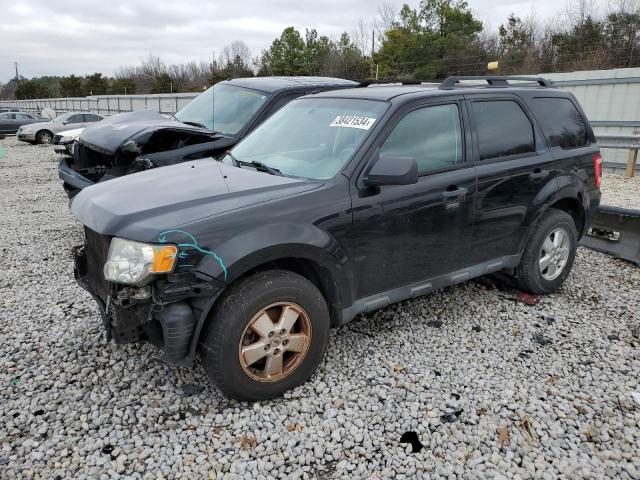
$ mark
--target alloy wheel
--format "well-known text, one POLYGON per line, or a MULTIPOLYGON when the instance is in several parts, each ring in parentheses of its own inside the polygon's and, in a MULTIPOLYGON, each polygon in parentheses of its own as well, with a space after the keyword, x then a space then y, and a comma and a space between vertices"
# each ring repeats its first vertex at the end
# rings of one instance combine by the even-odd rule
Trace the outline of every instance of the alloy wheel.
POLYGON ((242 335, 239 346, 239 360, 244 372, 252 379, 263 382, 274 382, 279 381, 291 374, 301 363, 307 354, 311 341, 312 330, 309 316, 303 308, 293 302, 279 302, 268 306, 259 311, 249 322, 242 335))
POLYGON ((569 257, 570 251, 570 237, 568 232, 563 228, 556 228, 549 234, 543 243, 540 254, 539 263, 540 272, 544 280, 551 281, 557 278, 563 271, 569 257))

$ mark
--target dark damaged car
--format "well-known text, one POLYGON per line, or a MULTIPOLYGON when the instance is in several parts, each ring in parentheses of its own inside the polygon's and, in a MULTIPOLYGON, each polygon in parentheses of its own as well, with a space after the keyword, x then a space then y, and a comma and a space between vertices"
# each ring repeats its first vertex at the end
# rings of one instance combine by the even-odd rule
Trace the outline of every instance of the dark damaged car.
POLYGON ((191 365, 199 349, 207 375, 229 397, 252 400, 270 398, 303 383, 321 362, 329 337, 329 327, 345 324, 359 314, 496 271, 511 276, 520 289, 539 294, 556 291, 570 274, 577 242, 588 229, 600 199, 602 160, 591 129, 575 98, 539 79, 513 85, 503 77, 490 77, 489 86, 459 86, 458 77, 445 80, 439 88, 419 85, 348 89, 305 96, 283 107, 218 161, 196 160, 117 179, 82 190, 71 203, 71 211, 85 227, 85 243, 75 249, 75 278, 97 301, 108 336, 119 343, 147 341, 159 347, 161 360, 178 365, 191 365))
POLYGON ((72 196, 82 189, 92 184, 148 169, 176 164, 189 160, 219 156, 234 145, 271 115, 293 99, 309 93, 357 86, 353 81, 326 77, 256 77, 232 79, 218 83, 197 97, 171 117, 148 110, 123 113, 108 118, 99 124, 85 129, 80 136, 73 158, 60 160, 59 175, 68 194, 72 196))

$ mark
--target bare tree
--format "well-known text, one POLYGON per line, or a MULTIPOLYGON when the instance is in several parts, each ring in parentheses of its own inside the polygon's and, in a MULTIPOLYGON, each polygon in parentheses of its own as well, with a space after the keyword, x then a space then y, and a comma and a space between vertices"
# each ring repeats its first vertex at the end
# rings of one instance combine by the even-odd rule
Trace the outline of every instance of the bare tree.
POLYGON ((383 32, 391 29, 395 25, 397 17, 397 10, 395 6, 392 2, 384 2, 379 6, 377 11, 378 15, 375 24, 378 31, 383 32))

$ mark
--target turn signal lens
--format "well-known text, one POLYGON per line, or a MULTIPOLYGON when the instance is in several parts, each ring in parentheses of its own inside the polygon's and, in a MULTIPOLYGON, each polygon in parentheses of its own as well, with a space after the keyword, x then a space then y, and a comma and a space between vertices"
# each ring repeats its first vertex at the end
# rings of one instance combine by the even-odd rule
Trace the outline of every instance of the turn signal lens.
POLYGON ((167 273, 172 271, 177 252, 177 247, 173 245, 154 246, 154 255, 151 270, 154 273, 167 273))

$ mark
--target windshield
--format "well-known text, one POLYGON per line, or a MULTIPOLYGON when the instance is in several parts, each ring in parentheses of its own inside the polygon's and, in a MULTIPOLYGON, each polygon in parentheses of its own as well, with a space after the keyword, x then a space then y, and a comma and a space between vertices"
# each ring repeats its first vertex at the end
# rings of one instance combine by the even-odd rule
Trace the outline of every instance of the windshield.
POLYGON ((329 179, 339 172, 362 142, 376 122, 389 106, 383 102, 355 99, 308 98, 293 101, 274 114, 232 150, 233 157, 240 162, 260 162, 271 168, 279 170, 283 175, 317 179, 329 179))
POLYGON ((175 118, 182 122, 190 122, 202 125, 211 130, 225 134, 233 135, 239 132, 250 120, 267 99, 269 95, 265 93, 241 87, 218 83, 197 97, 175 114, 175 118))

